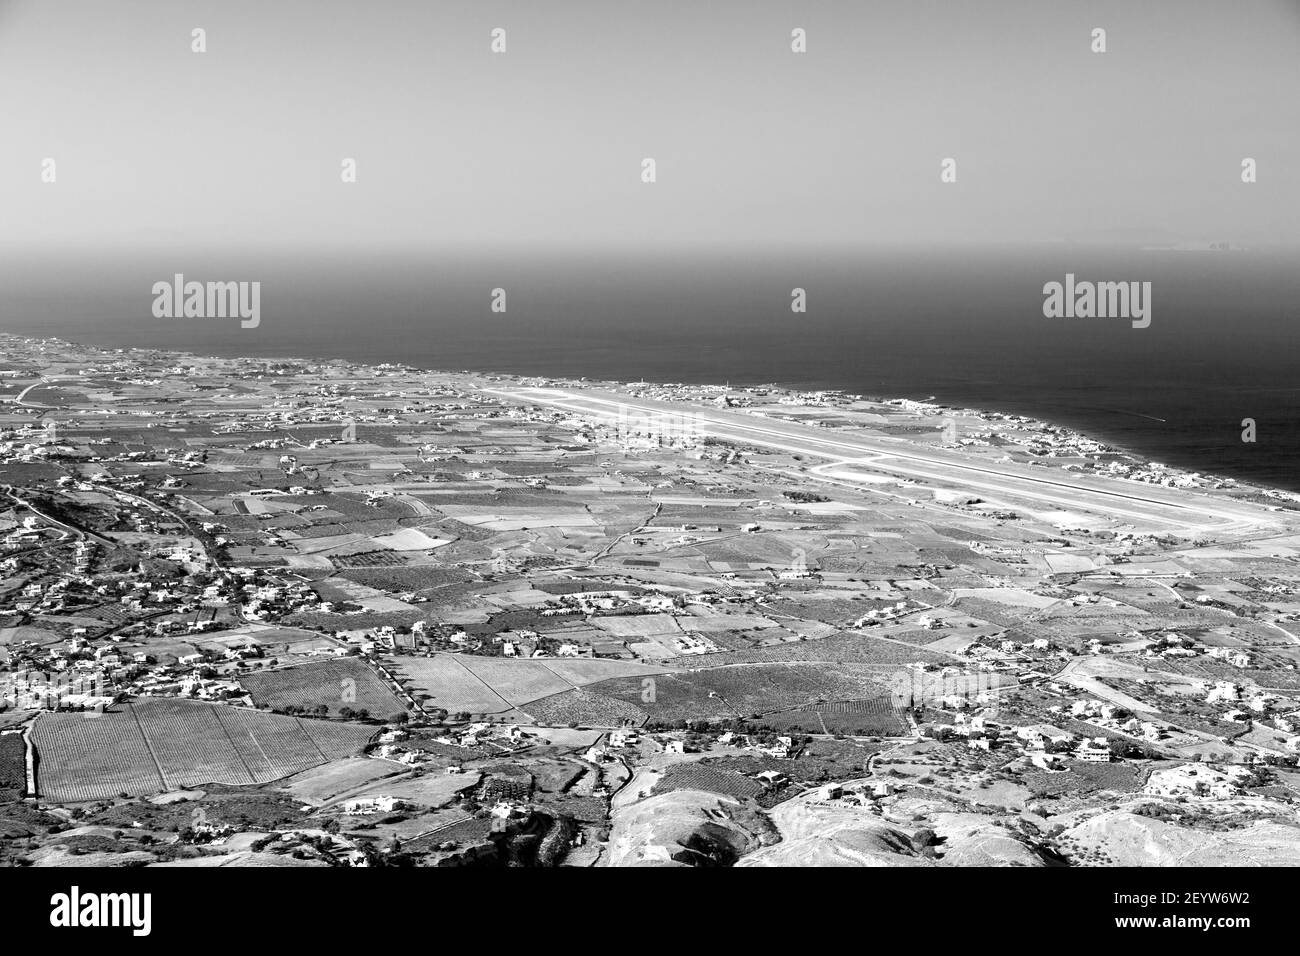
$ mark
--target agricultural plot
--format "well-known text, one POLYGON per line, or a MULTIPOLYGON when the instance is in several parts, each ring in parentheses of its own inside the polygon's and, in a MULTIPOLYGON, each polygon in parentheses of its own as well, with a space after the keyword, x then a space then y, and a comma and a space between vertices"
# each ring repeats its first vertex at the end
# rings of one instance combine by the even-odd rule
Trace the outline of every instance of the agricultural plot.
POLYGON ((671 765, 655 783, 652 793, 659 794, 679 790, 694 790, 742 800, 760 798, 766 791, 764 785, 755 780, 729 769, 711 767, 697 762, 671 765))
POLYGON ((409 772, 403 766, 394 762, 366 757, 352 757, 319 766, 294 775, 282 781, 279 786, 298 800, 316 806, 324 805, 341 796, 375 782, 409 772))
POLYGON ((614 660, 549 658, 541 662, 551 671, 577 686, 583 686, 614 677, 641 677, 665 673, 672 669, 614 660))
POLYGON ((466 712, 473 714, 494 714, 509 710, 513 706, 461 662, 460 655, 439 654, 431 658, 410 658, 401 660, 401 670, 408 676, 415 691, 430 695, 428 705, 446 710, 451 713, 466 712))
POLYGON ((26 790, 26 749, 21 733, 0 734, 0 802, 7 802, 20 797, 26 790))
POLYGON ((487 513, 471 506, 463 506, 439 504, 438 509, 450 517, 471 526, 493 531, 535 530, 545 528, 586 528, 598 530, 599 526, 595 518, 582 508, 551 509, 547 510, 525 507, 506 507, 494 506, 487 513))
POLYGON ((57 632, 50 629, 26 626, 0 628, 0 646, 28 641, 38 644, 48 644, 55 643, 62 639, 57 632))
MULTIPOLYGON (((720 667, 656 676, 650 686, 643 679, 625 678, 602 682, 591 689, 599 693, 637 705, 655 719, 670 721, 752 716, 766 713, 787 711, 836 699, 844 700, 876 697, 888 694, 871 672, 844 666, 813 664, 773 664, 752 666, 720 667)), ((817 718, 809 714, 809 721, 816 726, 817 718)))
POLYGON ((115 798, 121 793, 137 796, 168 789, 130 707, 91 718, 76 714, 42 714, 36 719, 31 739, 37 751, 37 794, 48 802, 66 803, 115 798))
POLYGON ((644 723, 648 716, 645 710, 627 701, 594 692, 588 688, 579 688, 528 703, 528 712, 538 723, 550 725, 566 725, 571 723, 583 726, 608 727, 618 727, 627 719, 638 725, 644 723))
POLYGON ((165 781, 176 787, 185 787, 201 783, 235 781, 245 777, 251 782, 255 781, 254 773, 228 735, 222 721, 211 706, 192 707, 181 702, 168 700, 134 710, 140 728, 165 781))
POLYGON ((936 653, 922 647, 902 645, 881 640, 865 632, 844 632, 814 641, 788 643, 739 651, 698 656, 692 663, 707 664, 720 664, 773 662, 830 661, 859 664, 880 668, 887 673, 900 666, 914 662, 952 664, 953 655, 936 653))
POLYGON ((453 713, 496 714, 585 685, 620 675, 652 675, 664 673, 664 669, 631 663, 590 659, 561 659, 557 658, 510 660, 469 655, 439 654, 431 658, 403 658, 400 666, 417 691, 431 695, 430 704, 453 713))
POLYGON ((763 715, 760 722, 774 730, 789 733, 793 732, 893 736, 904 734, 908 728, 894 707, 889 694, 871 698, 839 701, 763 715))
POLYGON ((719 613, 709 610, 692 608, 690 617, 683 616, 680 620, 680 626, 686 630, 710 633, 724 631, 737 632, 779 627, 775 622, 759 614, 729 613, 719 613))
POLYGON ((407 844, 406 849, 410 852, 415 853, 426 851, 439 844, 450 843, 466 846, 486 841, 490 832, 491 820, 486 818, 472 817, 467 816, 407 844))
POLYGON ((238 786, 267 782, 359 751, 374 733, 366 726, 301 720, 246 709, 181 700, 148 700, 91 718, 78 714, 41 714, 32 733, 38 756, 38 791, 45 800, 62 803, 111 798, 123 793, 133 796, 212 783, 238 786))
POLYGON ((430 773, 404 776, 398 779, 385 779, 376 781, 348 794, 348 799, 385 795, 407 800, 423 808, 441 808, 452 802, 458 793, 478 787, 482 775, 476 770, 470 770, 460 774, 430 773))
POLYGON ((339 576, 368 587, 395 592, 411 591, 438 588, 451 584, 459 584, 472 580, 472 576, 459 568, 435 566, 359 569, 352 569, 341 572, 339 576))
POLYGON ((618 700, 626 706, 640 708, 651 719, 662 721, 717 719, 742 716, 735 707, 718 697, 710 694, 707 686, 689 678, 671 674, 646 679, 620 678, 595 684, 591 689, 603 697, 618 700), (651 684, 643 684, 642 680, 651 680, 651 684))
POLYGON ((625 640, 650 639, 661 636, 675 637, 681 635, 681 631, 671 614, 645 614, 603 617, 592 619, 591 624, 616 638, 625 640))
POLYGON ((368 665, 355 659, 344 658, 243 675, 239 681, 248 690, 257 706, 278 710, 294 707, 313 709, 318 706, 328 707, 331 715, 337 714, 344 706, 356 711, 365 710, 374 715, 383 717, 406 709, 405 704, 368 665))
POLYGON ((328 559, 335 568, 340 570, 397 567, 405 565, 406 559, 397 552, 386 550, 372 550, 347 554, 342 553, 329 555, 328 559))
POLYGON ((413 528, 402 528, 390 534, 372 537, 374 543, 386 549, 399 552, 429 550, 440 546, 449 543, 448 539, 442 538, 431 538, 420 530, 413 528))
POLYGON ((491 766, 478 791, 478 798, 481 802, 489 804, 504 800, 520 802, 528 802, 531 798, 534 786, 534 778, 530 772, 514 766, 491 766))
POLYGON ((575 685, 538 662, 528 660, 518 661, 495 658, 466 656, 460 659, 461 664, 512 706, 519 706, 533 700, 570 689, 575 685))

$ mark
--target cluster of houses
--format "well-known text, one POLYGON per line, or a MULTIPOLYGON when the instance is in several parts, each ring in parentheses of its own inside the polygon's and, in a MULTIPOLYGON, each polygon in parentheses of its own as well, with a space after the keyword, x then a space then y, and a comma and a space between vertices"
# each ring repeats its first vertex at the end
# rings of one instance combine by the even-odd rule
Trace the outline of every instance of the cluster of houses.
POLYGON ((777 736, 774 741, 764 742, 756 742, 751 735, 729 731, 722 734, 717 738, 717 742, 723 745, 754 750, 761 755, 777 759, 786 759, 790 758, 795 749, 793 738, 789 736, 777 736))
POLYGON ((540 613, 544 616, 552 616, 568 614, 596 615, 619 611, 638 610, 650 613, 670 612, 679 606, 678 600, 671 596, 656 593, 636 594, 626 590, 600 590, 585 592, 577 592, 563 595, 544 605, 540 613))
POLYGON ((850 627, 856 629, 860 629, 879 625, 902 617, 920 608, 925 608, 929 606, 908 600, 895 602, 892 606, 871 609, 852 623, 850 627))
MULTIPOLYGON (((996 723, 984 714, 970 714, 958 712, 952 723, 927 723, 920 726, 921 735, 938 739, 964 738, 970 749, 989 751, 1005 749, 1009 744, 1019 745, 1025 758, 1042 769, 1064 769, 1064 761, 1069 759, 1093 762, 1109 762, 1114 758, 1107 736, 1088 737, 1042 722, 1023 725, 1007 725, 996 723)), ((1114 723, 1117 730, 1123 727, 1126 733, 1138 731, 1151 740, 1159 739, 1160 731, 1153 725, 1119 724, 1120 715, 1112 705, 1088 701, 1077 701, 1070 715, 1097 724, 1114 723), (1103 718, 1101 708, 1105 708, 1111 715, 1103 718)))
POLYGON ((1224 662, 1238 668, 1251 667, 1252 657, 1247 651, 1237 648, 1219 646, 1211 647, 1204 647, 1188 636, 1174 633, 1167 633, 1158 638, 1144 651, 1145 657, 1171 659, 1204 656, 1224 662))
POLYGON ((584 753, 584 759, 596 764, 612 762, 618 759, 615 751, 637 747, 641 741, 641 733, 634 727, 627 726, 611 731, 603 744, 595 744, 584 753))
POLYGON ((434 739, 440 743, 466 748, 481 747, 490 745, 516 749, 529 743, 532 737, 517 725, 504 725, 485 722, 477 722, 455 731, 451 731, 434 739))
POLYGON ((103 673, 98 670, 78 670, 55 672, 22 670, 9 674, 0 674, 0 705, 8 708, 32 710, 71 710, 99 712, 113 703, 117 695, 103 680, 103 673))
POLYGON ((1095 467, 1097 471, 1115 477, 1168 487, 1187 488, 1229 488, 1236 484, 1229 479, 1221 479, 1203 475, 1195 472, 1181 472, 1156 462, 1134 462, 1113 461, 1095 467))
MULTIPOLYGON (((1149 742, 1156 742, 1164 737, 1164 733, 1158 725, 1149 721, 1140 721, 1122 708, 1114 704, 1093 700, 1075 700, 1069 708, 1070 716, 1089 723, 1102 729, 1137 737, 1149 742)), ((1055 712, 1062 712, 1062 707, 1051 708, 1055 712)))
POLYGON ((715 643, 702 635, 697 633, 685 633, 673 639, 673 645, 679 655, 693 655, 717 652, 719 648, 715 643))
POLYGON ((44 524, 37 516, 26 516, 12 528, 6 532, 3 542, 3 551, 27 550, 38 543, 53 543, 63 541, 70 537, 70 533, 44 524))
POLYGON ((1259 723, 1270 727, 1287 737, 1285 744, 1288 750, 1300 752, 1300 710, 1295 696, 1286 696, 1225 680, 1218 680, 1209 685, 1204 702, 1219 705, 1226 708, 1219 715, 1222 719, 1250 725, 1259 723))
POLYGON ((351 799, 344 802, 343 807, 343 813, 350 815, 364 815, 380 813, 391 813, 411 808, 409 801, 393 796, 377 795, 351 799))
POLYGON ((820 786, 814 793, 813 799, 820 802, 837 803, 876 810, 880 809, 880 802, 886 800, 895 794, 895 786, 892 782, 884 780, 873 780, 854 784, 830 783, 820 786))

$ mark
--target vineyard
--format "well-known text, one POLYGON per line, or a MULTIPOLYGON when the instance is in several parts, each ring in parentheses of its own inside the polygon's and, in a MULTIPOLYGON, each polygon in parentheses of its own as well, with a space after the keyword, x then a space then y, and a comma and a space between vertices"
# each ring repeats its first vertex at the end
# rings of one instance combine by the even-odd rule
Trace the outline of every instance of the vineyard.
POLYGON ((0 802, 8 802, 21 797, 26 788, 25 745, 21 733, 0 734, 0 802))
POLYGON ((42 714, 37 718, 32 733, 32 741, 37 751, 37 795, 53 802, 73 802, 114 798, 120 793, 140 795, 167 789, 133 713, 125 708, 93 717, 76 714, 42 714))
POLYGON ((645 722, 646 714, 641 708, 626 701, 596 693, 588 689, 580 688, 533 701, 526 705, 527 712, 540 724, 561 725, 572 723, 584 726, 611 727, 620 726, 624 720, 631 720, 638 726, 645 722))
POLYGON ((51 802, 65 803, 114 798, 124 793, 133 796, 211 783, 242 785, 265 783, 360 751, 375 731, 362 725, 312 721, 199 702, 160 699, 143 701, 91 718, 78 714, 41 714, 31 735, 38 752, 37 784, 40 796, 51 802))
POLYGON ((709 767, 701 763, 689 763, 669 766, 654 786, 653 793, 658 794, 679 790, 694 790, 739 799, 757 799, 765 793, 764 785, 755 780, 729 769, 709 767))
POLYGON ((865 699, 836 701, 763 715, 755 723, 783 732, 803 732, 808 733, 894 736, 906 733, 907 728, 897 713, 889 696, 883 695, 865 699))

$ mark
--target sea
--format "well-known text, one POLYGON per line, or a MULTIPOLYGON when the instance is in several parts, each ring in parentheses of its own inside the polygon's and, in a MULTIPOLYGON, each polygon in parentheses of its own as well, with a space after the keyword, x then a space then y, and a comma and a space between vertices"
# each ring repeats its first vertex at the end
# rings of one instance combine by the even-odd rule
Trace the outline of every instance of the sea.
POLYGON ((1024 415, 1063 425, 1169 466, 1300 492, 1300 259, 1293 248, 1216 249, 1060 242, 1021 246, 793 247, 700 244, 674 246, 402 248, 327 246, 200 250, 184 243, 62 250, 0 245, 0 330, 35 336, 53 336, 110 348, 163 348, 220 356, 295 357, 402 363, 424 368, 604 380, 785 386, 917 399, 1024 415), (152 286, 179 273, 196 281, 260 281, 261 315, 257 328, 242 328, 238 319, 154 317, 152 286), (1068 272, 1077 282, 1150 281, 1150 326, 1138 329, 1126 318, 1049 318, 1044 315, 1044 284, 1064 281, 1068 272), (803 289, 806 312, 792 311, 794 289, 803 289), (505 312, 491 310, 496 289, 505 290, 505 312), (1246 418, 1255 421, 1255 442, 1242 441, 1246 418))

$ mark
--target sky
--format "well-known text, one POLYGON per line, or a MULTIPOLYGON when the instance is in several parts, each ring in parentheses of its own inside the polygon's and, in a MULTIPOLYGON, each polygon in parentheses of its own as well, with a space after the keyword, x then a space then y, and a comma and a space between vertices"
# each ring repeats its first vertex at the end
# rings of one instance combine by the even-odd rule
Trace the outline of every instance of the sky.
POLYGON ((0 0, 0 242, 37 246, 112 248, 158 243, 237 248, 266 243, 303 247, 334 243, 410 248, 511 243, 551 247, 697 243, 858 244, 1051 242, 1065 238, 1133 236, 1157 241, 1295 242, 1300 201, 1300 1, 1143 0, 1136 2, 913 0, 581 0, 438 2, 303 0, 0 0), (1242 158, 1257 160, 1258 183, 1241 183, 1242 158), (940 162, 956 159, 957 182, 940 183, 940 162), (506 29, 506 53, 492 54, 490 30, 506 29), (791 52, 791 30, 807 31, 807 53, 791 52), (342 159, 356 159, 357 182, 341 182, 342 159), (190 51, 195 27, 206 30, 207 53, 190 51), (1106 29, 1107 53, 1090 50, 1095 27, 1106 29), (645 157, 656 160, 657 182, 640 181, 645 157), (55 159, 56 182, 40 181, 44 159, 55 159))

